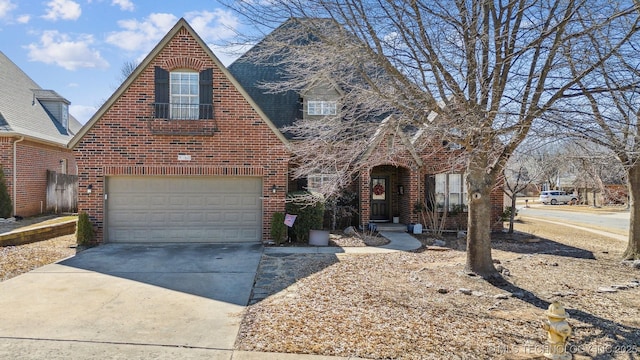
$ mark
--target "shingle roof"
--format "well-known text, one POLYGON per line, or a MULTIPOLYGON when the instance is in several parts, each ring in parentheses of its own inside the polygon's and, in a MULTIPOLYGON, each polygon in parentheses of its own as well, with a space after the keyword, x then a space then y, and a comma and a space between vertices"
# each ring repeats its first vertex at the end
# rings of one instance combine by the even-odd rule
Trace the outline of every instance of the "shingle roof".
MULTIPOLYGON (((296 91, 289 91, 282 93, 272 93, 266 90, 262 86, 263 84, 274 83, 282 80, 286 75, 286 71, 283 66, 281 61, 277 59, 272 59, 261 61, 255 61, 253 58, 254 54, 259 53, 264 42, 263 40, 248 51, 239 58, 228 67, 229 72, 233 75, 255 102, 268 117, 276 127, 280 129, 286 126, 292 125, 295 120, 302 118, 302 105, 299 100, 300 96, 296 91)), ((293 24, 290 20, 281 25, 267 36, 275 36, 279 32, 287 31, 287 28, 293 24)))
POLYGON ((4 54, 0 50, 0 137, 4 134, 20 135, 65 146, 73 136, 82 126, 73 116, 69 115, 69 131, 63 128, 43 107, 39 100, 62 101, 68 105, 70 102, 54 91, 43 89, 36 83, 4 54))

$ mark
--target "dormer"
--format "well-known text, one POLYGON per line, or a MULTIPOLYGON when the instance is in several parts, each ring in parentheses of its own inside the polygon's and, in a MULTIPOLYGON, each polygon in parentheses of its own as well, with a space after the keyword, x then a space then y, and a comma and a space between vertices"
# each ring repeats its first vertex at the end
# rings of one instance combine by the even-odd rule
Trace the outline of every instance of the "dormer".
POLYGON ((303 111, 303 119, 326 116, 334 116, 338 114, 340 107, 339 102, 342 96, 341 92, 336 86, 329 82, 324 82, 311 87, 302 93, 303 111))
POLYGON ((69 126, 69 108, 70 102, 52 90, 32 89, 34 96, 34 106, 37 99, 50 116, 63 128, 68 132, 69 126))

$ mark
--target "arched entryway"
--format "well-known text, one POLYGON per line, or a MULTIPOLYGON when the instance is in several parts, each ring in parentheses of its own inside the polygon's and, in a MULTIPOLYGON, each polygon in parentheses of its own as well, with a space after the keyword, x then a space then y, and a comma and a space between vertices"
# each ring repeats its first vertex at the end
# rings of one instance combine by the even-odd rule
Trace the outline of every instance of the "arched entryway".
POLYGON ((371 222, 393 222, 394 219, 401 223, 409 223, 411 220, 411 192, 412 188, 411 173, 410 169, 404 167, 389 165, 380 165, 371 169, 367 186, 362 187, 369 192, 365 195, 369 210, 368 218, 362 219, 371 222))

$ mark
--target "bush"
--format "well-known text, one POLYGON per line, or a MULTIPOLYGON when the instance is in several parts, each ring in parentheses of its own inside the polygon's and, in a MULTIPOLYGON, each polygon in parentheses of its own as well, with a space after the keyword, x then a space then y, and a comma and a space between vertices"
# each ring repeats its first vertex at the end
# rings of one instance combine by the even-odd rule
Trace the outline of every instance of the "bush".
POLYGON ((78 245, 83 246, 90 246, 94 244, 94 231, 93 226, 86 212, 81 212, 78 219, 76 237, 78 245))
POLYGON ((285 216, 282 212, 277 212, 273 214, 271 224, 271 237, 275 244, 279 245, 283 243, 286 236, 287 230, 287 226, 284 224, 285 216))
POLYGON ((299 191, 288 194, 286 208, 287 213, 297 215, 296 220, 292 229, 293 238, 298 242, 304 243, 308 242, 309 236, 309 230, 321 230, 322 228, 324 213, 324 202, 323 198, 306 191, 299 191))
MULTIPOLYGON (((500 216, 500 221, 505 222, 510 221, 512 208, 511 206, 508 206, 504 208, 503 212, 500 216)), ((517 216, 518 214, 517 208, 514 215, 517 216)))
POLYGON ((11 198, 9 194, 4 175, 4 169, 0 165, 0 218, 8 218, 12 216, 13 207, 11 198))

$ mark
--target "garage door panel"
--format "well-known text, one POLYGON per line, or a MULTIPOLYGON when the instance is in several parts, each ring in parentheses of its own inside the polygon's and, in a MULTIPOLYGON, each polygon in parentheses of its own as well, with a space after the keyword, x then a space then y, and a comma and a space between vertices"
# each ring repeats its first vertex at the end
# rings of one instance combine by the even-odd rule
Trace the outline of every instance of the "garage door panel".
POLYGON ((258 178, 202 177, 180 177, 141 176, 137 177, 108 177, 107 182, 107 239, 111 242, 252 242, 261 240, 262 214, 262 180, 258 178))

